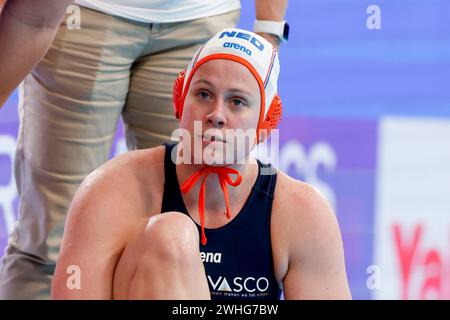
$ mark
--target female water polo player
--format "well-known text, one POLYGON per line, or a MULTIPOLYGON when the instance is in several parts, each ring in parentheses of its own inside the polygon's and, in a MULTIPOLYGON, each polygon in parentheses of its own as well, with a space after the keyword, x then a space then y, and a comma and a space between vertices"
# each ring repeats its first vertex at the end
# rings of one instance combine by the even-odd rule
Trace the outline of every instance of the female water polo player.
POLYGON ((281 111, 281 101, 277 94, 279 64, 277 51, 263 38, 251 32, 238 29, 227 29, 218 33, 199 49, 185 72, 181 73, 174 85, 174 110, 180 121, 180 142, 154 148, 126 153, 111 160, 88 176, 80 187, 72 203, 67 220, 60 255, 53 282, 52 298, 60 299, 279 299, 283 290, 285 299, 346 299, 351 297, 346 274, 342 242, 339 227, 333 211, 317 190, 252 157, 249 153, 257 143, 265 140, 278 123, 281 111), (237 143, 242 132, 255 132, 247 138, 245 143, 237 143))

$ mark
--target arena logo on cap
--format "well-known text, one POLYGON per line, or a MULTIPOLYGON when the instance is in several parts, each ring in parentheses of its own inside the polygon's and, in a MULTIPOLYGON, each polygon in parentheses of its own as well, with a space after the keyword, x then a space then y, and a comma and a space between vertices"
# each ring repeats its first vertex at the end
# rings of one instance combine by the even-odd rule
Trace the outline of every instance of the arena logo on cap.
POLYGON ((252 51, 244 46, 236 43, 230 42, 225 42, 223 46, 223 47, 228 48, 233 48, 237 50, 245 52, 246 54, 250 56, 252 55, 252 51))
POLYGON ((242 39, 248 41, 254 45, 259 51, 263 51, 264 49, 264 45, 255 37, 250 34, 244 33, 245 32, 227 31, 223 31, 219 37, 219 39, 221 39, 226 36, 232 38, 237 38, 242 39))

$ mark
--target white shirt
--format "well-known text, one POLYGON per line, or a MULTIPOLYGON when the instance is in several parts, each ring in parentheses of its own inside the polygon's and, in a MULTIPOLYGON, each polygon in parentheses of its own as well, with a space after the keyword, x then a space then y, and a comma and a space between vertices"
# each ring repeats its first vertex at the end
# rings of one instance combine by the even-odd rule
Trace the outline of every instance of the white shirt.
POLYGON ((149 23, 160 23, 186 21, 211 16, 223 14, 241 8, 240 0, 75 0, 75 3, 81 6, 93 9, 104 13, 121 17, 132 20, 149 23))

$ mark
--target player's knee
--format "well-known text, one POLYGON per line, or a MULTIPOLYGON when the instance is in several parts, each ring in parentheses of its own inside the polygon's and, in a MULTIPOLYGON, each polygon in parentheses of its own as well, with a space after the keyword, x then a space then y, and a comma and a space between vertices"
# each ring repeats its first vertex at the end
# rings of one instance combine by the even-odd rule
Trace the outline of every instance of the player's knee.
POLYGON ((178 212, 168 212, 152 217, 149 221, 144 231, 147 248, 146 252, 155 259, 155 254, 160 261, 162 259, 168 262, 173 263, 189 264, 189 262, 197 257, 199 248, 199 239, 197 228, 189 216, 178 212))

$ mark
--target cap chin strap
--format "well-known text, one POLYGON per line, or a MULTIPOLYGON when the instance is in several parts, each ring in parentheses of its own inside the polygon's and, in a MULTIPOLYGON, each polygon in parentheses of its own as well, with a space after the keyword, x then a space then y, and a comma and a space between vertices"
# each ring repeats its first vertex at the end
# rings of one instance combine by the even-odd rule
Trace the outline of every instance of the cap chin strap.
POLYGON ((204 228, 204 210, 205 202, 206 180, 210 174, 217 174, 224 197, 226 205, 226 215, 229 220, 231 217, 227 184, 228 184, 234 187, 238 186, 242 181, 242 177, 238 170, 227 167, 220 167, 206 166, 194 173, 180 186, 181 192, 186 193, 193 187, 200 178, 202 178, 199 194, 198 202, 199 214, 201 226, 201 243, 206 246, 207 240, 204 228), (230 176, 233 174, 237 176, 235 180, 233 181, 230 176))

